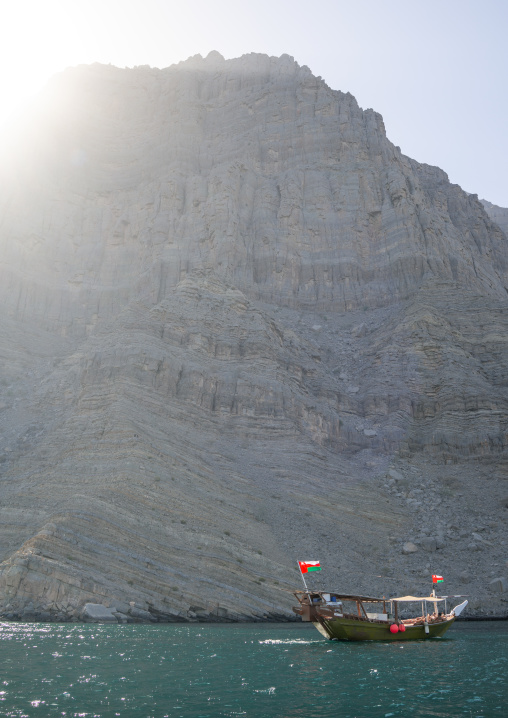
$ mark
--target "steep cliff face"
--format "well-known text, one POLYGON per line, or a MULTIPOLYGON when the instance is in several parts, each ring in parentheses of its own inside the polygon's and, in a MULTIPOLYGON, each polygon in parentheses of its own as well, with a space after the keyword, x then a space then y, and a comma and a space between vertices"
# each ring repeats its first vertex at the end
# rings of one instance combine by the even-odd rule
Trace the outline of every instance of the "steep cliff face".
MULTIPOLYGON (((381 116, 359 108, 353 96, 334 91, 291 58, 250 55, 229 62, 212 52, 164 70, 95 66, 70 69, 52 81, 35 112, 4 153, 0 202, 0 295, 4 310, 0 324, 0 513, 0 610, 10 615, 78 616, 87 600, 170 621, 288 615, 296 558, 320 558, 344 589, 391 592, 425 585, 430 571, 449 572, 450 581, 462 580, 474 596, 502 568, 507 466, 507 238, 476 197, 449 183, 444 171, 407 159, 386 137, 381 116)), ((475 610, 500 610, 495 593, 475 610)))
POLYGON ((499 206, 489 202, 486 200, 481 200, 482 203, 486 211, 489 216, 502 230, 507 237, 508 235, 508 209, 499 206))

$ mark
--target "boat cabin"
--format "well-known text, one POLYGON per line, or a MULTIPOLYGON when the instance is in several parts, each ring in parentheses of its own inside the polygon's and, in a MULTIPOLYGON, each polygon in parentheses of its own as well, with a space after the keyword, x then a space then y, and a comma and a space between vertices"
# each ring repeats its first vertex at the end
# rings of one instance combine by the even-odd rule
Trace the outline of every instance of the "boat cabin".
POLYGON ((337 617, 373 622, 403 622, 410 625, 438 622, 444 620, 447 614, 447 596, 438 597, 434 595, 422 597, 410 596, 384 598, 317 591, 296 591, 295 595, 300 605, 294 608, 294 612, 301 616, 303 621, 316 621, 318 612, 320 616, 332 618, 337 617), (421 615, 411 618, 406 616, 407 604, 421 604, 421 615))
POLYGON ((341 594, 332 592, 310 591, 298 591, 294 593, 300 605, 292 610, 302 616, 302 621, 316 621, 316 608, 320 615, 328 614, 332 617, 344 617, 363 620, 381 621, 385 622, 393 619, 393 611, 388 604, 390 600, 383 598, 376 598, 357 595, 341 594))

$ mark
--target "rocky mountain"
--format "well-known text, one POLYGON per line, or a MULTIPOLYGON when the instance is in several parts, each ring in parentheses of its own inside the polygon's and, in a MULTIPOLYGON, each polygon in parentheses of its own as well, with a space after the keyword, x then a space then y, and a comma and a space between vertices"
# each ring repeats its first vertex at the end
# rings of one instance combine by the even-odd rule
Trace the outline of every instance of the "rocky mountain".
POLYGON ((471 613, 506 613, 506 559, 508 376, 507 237, 488 207, 449 182, 445 172, 406 157, 387 139, 381 115, 359 107, 353 96, 336 91, 291 58, 250 54, 228 62, 213 52, 164 69, 81 66, 57 75, 2 150, 0 213, 0 614, 10 617, 80 619, 88 602, 105 606, 117 620, 227 620, 291 617, 291 590, 301 588, 296 559, 321 559, 324 572, 312 575, 312 586, 389 595, 430 589, 430 573, 444 574, 446 591, 471 595, 471 613))
POLYGON ((506 236, 508 236, 508 208, 503 208, 491 203, 486 200, 481 200, 482 203, 486 211, 492 220, 502 229, 506 236))

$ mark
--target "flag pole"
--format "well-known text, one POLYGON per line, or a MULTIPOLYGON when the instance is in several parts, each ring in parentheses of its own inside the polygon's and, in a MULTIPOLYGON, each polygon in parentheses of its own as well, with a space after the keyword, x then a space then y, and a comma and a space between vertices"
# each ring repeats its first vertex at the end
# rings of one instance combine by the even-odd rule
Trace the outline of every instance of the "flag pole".
POLYGON ((299 570, 301 575, 302 580, 304 584, 305 590, 308 594, 309 592, 309 590, 305 581, 302 570, 301 569, 300 562, 297 561, 299 570))

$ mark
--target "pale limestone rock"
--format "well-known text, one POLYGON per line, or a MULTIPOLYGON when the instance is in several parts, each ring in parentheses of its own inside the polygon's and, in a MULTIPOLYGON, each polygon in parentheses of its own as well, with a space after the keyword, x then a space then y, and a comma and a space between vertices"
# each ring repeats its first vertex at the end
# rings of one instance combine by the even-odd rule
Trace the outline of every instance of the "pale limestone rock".
POLYGON ((489 582, 489 586, 493 591, 498 592, 504 593, 504 592, 508 591, 508 579, 505 577, 499 577, 494 579, 489 582))
POLYGON ((117 622, 117 619, 112 609, 101 604, 87 603, 83 609, 83 619, 95 622, 117 622))
POLYGON ((415 553, 418 551, 418 547, 412 542, 407 542, 403 544, 402 553, 406 554, 410 554, 415 553))

